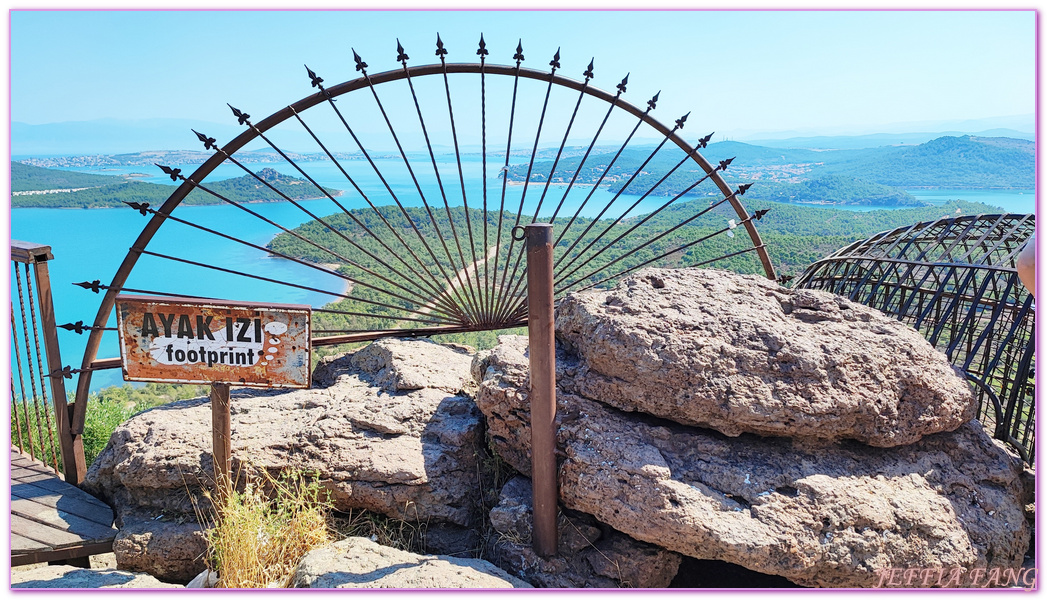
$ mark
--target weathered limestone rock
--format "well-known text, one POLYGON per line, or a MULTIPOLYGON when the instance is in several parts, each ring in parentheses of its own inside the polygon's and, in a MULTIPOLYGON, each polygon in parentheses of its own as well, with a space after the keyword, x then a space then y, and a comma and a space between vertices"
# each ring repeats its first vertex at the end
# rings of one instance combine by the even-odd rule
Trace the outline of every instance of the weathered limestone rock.
POLYGON ((539 587, 560 588, 604 588, 609 587, 666 588, 673 579, 681 562, 680 555, 636 540, 599 523, 590 516, 572 511, 562 511, 558 527, 559 536, 557 556, 547 559, 538 556, 531 547, 532 523, 532 487, 529 479, 518 475, 502 488, 500 503, 489 513, 492 527, 498 535, 489 541, 489 552, 492 562, 513 574, 539 587))
POLYGON ((826 292, 788 289, 766 279, 716 270, 647 269, 623 280, 616 288, 572 294, 559 305, 556 320, 557 335, 575 349, 583 361, 573 383, 576 392, 627 411, 643 412, 688 425, 712 428, 732 437, 746 432, 769 436, 851 439, 882 447, 909 444, 928 434, 953 430, 975 417, 976 401, 969 384, 917 331, 877 311, 826 292))
POLYGON ((202 528, 195 520, 168 516, 137 510, 123 513, 119 524, 120 529, 113 543, 113 549, 118 567, 124 570, 148 573, 164 581, 185 583, 206 568, 205 559, 207 545, 202 528))
POLYGON ((430 555, 420 555, 380 545, 365 538, 355 536, 309 552, 301 561, 294 575, 291 587, 300 588, 396 588, 407 589, 430 588, 527 588, 532 587, 484 560, 430 555))
POLYGON ((88 589, 111 588, 181 588, 181 585, 164 583, 147 574, 130 572, 125 570, 105 569, 100 570, 79 568, 67 565, 50 565, 28 570, 16 570, 11 572, 11 588, 73 588, 88 589))
MULTIPOLYGON (((231 403, 233 473, 249 473, 260 468, 273 472, 287 469, 314 475, 330 493, 336 510, 365 509, 396 518, 421 521, 448 527, 471 528, 480 523, 478 462, 483 446, 483 423, 474 402, 461 391, 473 384, 469 372, 471 356, 426 340, 376 342, 351 355, 323 361, 314 372, 314 389, 287 391, 234 390, 231 403)), ((115 507, 119 526, 124 515, 136 510, 165 515, 171 520, 195 521, 194 499, 206 515, 211 509, 201 490, 211 485, 213 469, 210 405, 205 398, 165 405, 136 416, 118 428, 86 476, 85 487, 115 507)), ((202 562, 186 575, 189 579, 203 569, 202 562)), ((147 562, 153 553, 145 551, 141 559, 147 562)))
MULTIPOLYGON (((874 586, 880 569, 906 567, 1019 568, 1028 540, 1021 498, 1020 463, 973 421, 953 432, 930 435, 909 446, 879 449, 850 441, 832 442, 761 437, 749 434, 733 437, 640 414, 622 412, 560 388, 558 396, 561 504, 588 514, 630 536, 694 558, 722 560, 809 586, 874 586)), ((520 472, 529 472, 526 338, 507 335, 489 355, 477 361, 477 371, 486 374, 476 401, 488 418, 492 439, 502 457, 520 472)), ((577 357, 560 352, 557 368, 568 382, 584 365, 577 357)))

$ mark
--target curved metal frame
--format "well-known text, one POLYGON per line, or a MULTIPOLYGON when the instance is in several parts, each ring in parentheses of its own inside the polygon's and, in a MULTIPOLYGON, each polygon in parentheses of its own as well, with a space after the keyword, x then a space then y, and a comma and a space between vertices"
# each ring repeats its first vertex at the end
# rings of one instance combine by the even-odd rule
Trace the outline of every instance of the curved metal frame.
POLYGON ((671 140, 702 168, 733 207, 743 222, 768 278, 774 280, 776 275, 769 256, 760 236, 741 202, 710 163, 678 134, 635 106, 612 94, 578 81, 552 73, 516 66, 475 63, 448 63, 407 67, 364 76, 327 88, 326 92, 317 92, 273 113, 229 142, 199 167, 179 186, 150 219, 123 260, 102 300, 86 346, 77 387, 73 423, 82 423, 91 379, 91 368, 95 361, 101 341, 102 332, 114 306, 116 296, 129 276, 139 257, 167 217, 195 187, 194 183, 200 183, 216 168, 226 160, 224 155, 232 155, 266 131, 288 119, 331 98, 379 84, 415 77, 449 74, 482 74, 516 76, 546 82, 575 90, 620 107, 671 140))
POLYGON ((914 327, 939 349, 978 387, 978 419, 992 420, 993 436, 1013 446, 1026 462, 1032 463, 1035 440, 1029 425, 1036 407, 1027 388, 1034 358, 1034 300, 1018 280, 1015 262, 1035 224, 1035 215, 1001 214, 948 217, 885 231, 849 245, 810 265, 797 280, 795 288, 826 290, 877 309, 914 327))

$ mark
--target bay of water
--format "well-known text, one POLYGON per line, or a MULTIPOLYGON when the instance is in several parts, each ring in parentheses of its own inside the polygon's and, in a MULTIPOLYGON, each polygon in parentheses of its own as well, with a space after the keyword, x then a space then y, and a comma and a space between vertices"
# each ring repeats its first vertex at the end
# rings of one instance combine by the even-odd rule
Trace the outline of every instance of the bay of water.
MULTIPOLYGON (((143 255, 125 287, 233 300, 307 304, 317 308, 336 299, 346 289, 344 279, 172 221, 163 224, 147 250, 310 287, 330 293, 299 289, 143 255)), ((102 296, 75 286, 71 283, 98 279, 107 285, 148 219, 128 208, 106 209, 15 209, 11 215, 11 238, 51 245, 55 258, 50 264, 57 323, 81 321, 92 324, 102 296)), ((179 207, 173 215, 264 247, 280 230, 230 205, 179 207)), ((550 186, 543 201, 544 184, 530 184, 522 213, 532 215, 541 199, 540 215, 550 216, 562 199, 561 218, 572 216, 583 203, 582 216, 594 217, 615 197, 613 193, 579 186, 563 199, 565 186, 550 186)), ((958 198, 998 206, 1009 212, 1033 212, 1035 195, 1032 191, 954 190, 917 190, 909 193, 937 205, 958 198)), ((430 205, 442 208, 444 195, 451 206, 462 206, 462 190, 456 162, 438 162, 442 180, 437 183, 431 164, 411 162, 422 191, 430 205)), ((337 200, 349 209, 368 206, 332 162, 303 163, 303 167, 320 185, 347 191, 337 200)), ((422 206, 418 191, 401 159, 379 159, 381 169, 397 198, 406 206, 422 206)), ((367 163, 363 160, 342 162, 371 201, 380 206, 393 204, 392 196, 367 163)), ((311 219, 291 203, 249 204, 250 209, 290 229, 311 219)), ((470 208, 481 208, 484 182, 479 156, 463 157, 463 177, 470 208)), ((64 363, 79 368, 88 336, 58 330, 64 363)), ((500 165, 487 165, 488 207, 495 211, 502 202, 502 183, 496 176, 500 165)), ((328 198, 299 202, 309 211, 321 217, 342 212, 328 198)), ((94 373, 92 389, 123 383, 116 369, 94 373)), ((516 213, 525 186, 506 186, 504 207, 516 213)), ((118 342, 115 332, 105 333, 99 358, 119 356, 118 342)), ((222 165, 207 179, 212 181, 245 175, 236 165, 222 165)), ((604 216, 616 217, 636 201, 636 197, 620 196, 604 216)), ((666 197, 644 199, 629 215, 645 214, 665 202, 666 197)), ((289 164, 248 164, 253 171, 268 167, 298 178, 302 175, 289 164)), ((121 167, 117 170, 72 168, 68 170, 112 174, 150 171, 143 167, 121 167)), ((171 183, 159 171, 145 181, 171 183)), ((850 210, 867 211, 893 207, 846 207, 850 210)), ((195 165, 174 165, 191 174, 195 165)))

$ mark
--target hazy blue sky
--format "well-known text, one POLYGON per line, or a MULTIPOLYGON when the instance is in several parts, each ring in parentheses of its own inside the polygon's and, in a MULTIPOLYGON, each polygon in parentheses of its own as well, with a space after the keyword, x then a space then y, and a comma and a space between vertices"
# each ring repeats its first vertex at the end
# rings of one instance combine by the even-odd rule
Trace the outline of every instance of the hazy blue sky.
POLYGON ((724 135, 743 137, 754 132, 791 130, 865 134, 896 123, 1027 115, 1034 112, 1035 15, 1032 11, 820 12, 612 12, 105 12, 11 12, 11 120, 33 124, 100 119, 182 118, 210 122, 228 122, 227 101, 260 117, 311 93, 302 64, 306 63, 332 84, 355 78, 350 47, 354 47, 375 72, 396 68, 396 37, 403 43, 415 64, 431 63, 437 31, 450 49, 449 62, 473 62, 480 32, 486 36, 491 62, 509 64, 518 38, 522 37, 528 66, 543 69, 559 46, 565 76, 579 78, 590 58, 595 57, 596 86, 610 90, 628 71, 630 100, 637 105, 661 89, 660 115, 666 122, 692 109, 724 135))

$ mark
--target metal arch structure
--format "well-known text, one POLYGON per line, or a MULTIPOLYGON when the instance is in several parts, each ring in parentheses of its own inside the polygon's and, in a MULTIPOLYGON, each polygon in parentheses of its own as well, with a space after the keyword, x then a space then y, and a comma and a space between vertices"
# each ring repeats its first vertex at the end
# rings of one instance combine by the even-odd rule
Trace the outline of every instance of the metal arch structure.
POLYGON ((916 328, 975 384, 979 401, 978 418, 999 439, 1008 443, 1031 465, 1034 456, 1035 340, 1035 301, 1017 278, 1016 258, 1035 229, 1035 215, 999 214, 944 218, 883 232, 843 248, 809 266, 798 279, 794 287, 829 291, 875 308, 916 328))
MULTIPOLYGON (((689 188, 672 199, 670 203, 706 179, 712 182, 723 197, 719 202, 710 202, 709 210, 725 202, 730 204, 739 221, 736 225, 732 219, 729 228, 744 227, 753 246, 740 252, 729 253, 714 260, 725 258, 754 250, 767 277, 774 280, 775 274, 770 257, 762 241, 753 221, 759 219, 765 210, 749 216, 739 197, 749 185, 744 185, 733 191, 720 173, 730 164, 730 160, 720 162, 719 166, 715 166, 697 151, 704 147, 711 135, 700 140, 698 145, 688 144, 679 133, 687 115, 676 121, 676 127, 668 127, 652 117, 650 113, 655 107, 658 94, 648 102, 648 108, 644 110, 622 99, 628 76, 618 85, 618 94, 612 94, 589 85, 592 74, 592 62, 586 71, 584 81, 574 80, 555 73, 559 67, 559 50, 550 65, 551 71, 541 71, 522 67, 520 63, 523 59, 522 48, 517 45, 516 66, 487 64, 485 60, 486 50, 481 36, 480 47, 476 54, 480 56, 480 63, 445 63, 443 44, 437 39, 437 54, 441 63, 418 66, 408 66, 406 62, 407 57, 402 48, 398 48, 400 54, 397 58, 402 64, 402 68, 369 75, 366 70, 367 65, 354 53, 357 71, 361 73, 360 77, 326 88, 322 84, 323 80, 310 70, 308 74, 319 91, 275 112, 257 123, 252 123, 249 116, 236 109, 232 109, 242 125, 247 125, 247 130, 220 148, 215 144, 215 140, 200 133, 196 134, 208 150, 215 150, 214 154, 188 177, 182 176, 179 170, 162 167, 174 180, 181 180, 181 184, 159 208, 149 210, 148 205, 131 205, 145 214, 151 213, 152 217, 145 226, 121 264, 109 285, 100 285, 97 281, 89 288, 96 292, 100 289, 106 290, 92 326, 79 373, 73 422, 82 424, 91 377, 91 370, 117 367, 119 363, 111 359, 97 360, 102 334, 113 308, 117 293, 131 289, 123 287, 142 254, 150 254, 146 249, 153 237, 167 220, 173 219, 172 213, 193 190, 198 188, 215 195, 202 184, 212 172, 252 141, 261 138, 267 140, 264 134, 277 125, 293 119, 301 120, 300 115, 310 109, 322 104, 329 104, 334 108, 334 101, 340 97, 355 91, 369 89, 373 92, 376 86, 393 82, 433 76, 443 76, 446 87, 447 75, 460 74, 480 75, 481 79, 487 76, 513 77, 516 81, 524 79, 547 83, 550 89, 555 86, 579 92, 579 105, 583 96, 589 96, 610 105, 608 116, 615 107, 633 116, 664 137, 662 144, 670 142, 684 152, 685 157, 699 166, 706 175, 689 188)), ((526 324, 526 315, 518 303, 498 314, 501 321, 494 323, 462 322, 460 327, 446 327, 434 333, 481 330, 526 324)), ((412 335, 411 330, 395 331, 381 331, 366 335, 342 336, 314 339, 315 344, 329 344, 377 338, 386 335, 412 335)), ((699 239, 682 246, 674 251, 666 252, 657 258, 661 259, 712 237, 724 234, 734 236, 725 227, 699 239)), ((302 125, 327 152, 322 143, 302 120, 302 125)), ((690 221, 689 219, 664 233, 668 234, 690 221)), ((448 108, 450 111, 450 92, 448 88, 448 108)), ((473 262, 477 278, 479 267, 473 262)), ((644 196, 659 185, 659 180, 644 196)), ((510 117, 510 140, 512 135, 512 121, 510 117)), ((531 161, 533 165, 535 155, 532 149, 531 161)), ((595 136, 589 150, 591 151, 596 141, 595 136)), ((452 111, 451 122, 453 132, 454 118, 452 111)), ((514 89, 513 111, 516 103, 514 89)), ((456 137, 455 142, 456 155, 458 150, 456 137)), ((508 253, 505 261, 508 270, 508 253)), ((640 267, 653 261, 645 261, 640 267)), ((501 282, 505 285, 505 273, 501 282)), ((535 145, 537 149, 538 140, 536 136, 535 145)), ((541 122, 538 127, 541 136, 541 122)), ((561 142, 560 153, 564 149, 561 142)), ((418 334, 419 330, 414 330, 414 335, 418 334)), ((533 219, 539 218, 536 212, 533 219)), ((604 233, 611 231, 609 226, 604 233)), ((518 287, 521 281, 515 280, 518 287)), ((705 209, 698 214, 707 213, 705 209)), ((418 116, 421 120, 421 108, 418 116)), ((556 161, 561 156, 558 152, 556 161)), ((452 282, 451 291, 455 288, 452 282)), ((466 205, 466 215, 469 209, 466 205)), ((455 264, 452 257, 451 264, 455 264)))

